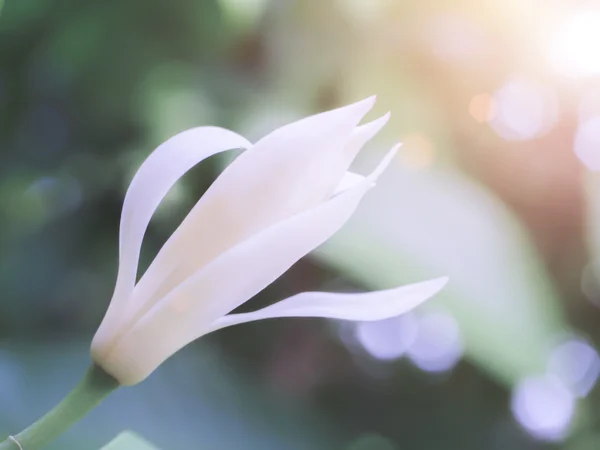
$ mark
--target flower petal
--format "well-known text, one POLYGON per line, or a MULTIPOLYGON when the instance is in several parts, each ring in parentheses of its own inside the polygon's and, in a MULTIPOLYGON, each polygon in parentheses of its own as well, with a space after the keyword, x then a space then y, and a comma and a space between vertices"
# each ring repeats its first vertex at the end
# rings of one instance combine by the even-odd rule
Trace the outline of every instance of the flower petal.
POLYGON ((124 384, 135 384, 152 372, 159 364, 186 344, 204 334, 214 321, 246 301, 271 283, 302 257, 325 241, 347 221, 377 177, 389 163, 395 152, 395 148, 383 160, 371 175, 355 188, 348 190, 317 206, 276 224, 241 243, 222 254, 192 276, 155 305, 129 329, 120 338, 110 352, 101 358, 102 367, 124 384))
POLYGON ((391 115, 389 112, 379 118, 363 125, 357 127, 353 130, 350 141, 347 144, 343 151, 343 160, 338 164, 339 168, 344 170, 338 175, 340 176, 350 165, 364 145, 374 137, 388 122, 391 115))
MULTIPOLYGON (((228 130, 212 126, 210 127, 200 127, 185 131, 171 138, 158 147, 142 164, 133 178, 125 197, 120 225, 119 266, 115 290, 106 315, 112 317, 122 311, 134 287, 136 279, 140 251, 144 234, 152 216, 161 201, 175 182, 197 163, 219 152, 239 148, 249 148, 252 144, 240 135, 228 130)), ((107 322, 111 320, 103 320, 103 326, 107 322)))
POLYGON ((264 319, 286 317, 319 317, 358 321, 374 321, 394 317, 409 311, 434 295, 445 286, 448 280, 447 276, 435 279, 387 290, 364 293, 347 294, 339 293, 311 292, 301 293, 262 309, 253 312, 227 315, 216 320, 210 327, 210 332, 233 325, 264 319))
POLYGON ((364 145, 375 136, 388 121, 390 117, 389 112, 378 119, 355 128, 353 132, 350 140, 344 149, 342 157, 339 163, 329 169, 330 172, 336 172, 335 180, 340 180, 331 195, 335 195, 361 182, 365 177, 361 175, 346 171, 364 145))
POLYGON ((364 181, 365 177, 359 174, 347 171, 334 192, 333 195, 336 195, 346 190, 354 187, 364 181))
POLYGON ((360 148, 384 126, 389 115, 362 126, 354 128, 373 105, 374 97, 346 107, 313 116, 280 128, 259 141, 253 148, 238 157, 216 180, 161 250, 136 288, 135 299, 137 309, 143 303, 150 305, 154 304, 203 266, 225 251, 271 225, 318 204, 328 198, 360 148))

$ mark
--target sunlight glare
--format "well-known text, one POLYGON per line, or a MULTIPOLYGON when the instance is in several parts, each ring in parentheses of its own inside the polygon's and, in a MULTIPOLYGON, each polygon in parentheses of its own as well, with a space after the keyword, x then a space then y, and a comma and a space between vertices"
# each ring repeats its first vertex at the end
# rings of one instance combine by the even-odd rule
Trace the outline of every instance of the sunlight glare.
POLYGON ((550 42, 549 57, 551 63, 557 71, 571 77, 584 77, 596 75, 600 75, 600 53, 597 46, 600 41, 600 11, 581 11, 567 18, 558 29, 550 42))

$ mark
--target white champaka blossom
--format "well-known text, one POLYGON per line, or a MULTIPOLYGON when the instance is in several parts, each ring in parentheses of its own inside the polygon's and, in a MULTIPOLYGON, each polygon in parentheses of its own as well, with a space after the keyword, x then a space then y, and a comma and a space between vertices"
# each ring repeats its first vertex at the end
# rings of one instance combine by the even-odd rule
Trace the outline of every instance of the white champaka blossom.
POLYGON ((351 320, 380 320, 404 313, 438 292, 448 280, 443 278, 378 292, 347 294, 309 292, 299 294, 254 312, 239 314, 228 314, 269 285, 301 258, 328 239, 349 219, 363 197, 393 158, 396 148, 392 149, 371 174, 366 177, 346 171, 358 152, 387 122, 389 114, 364 125, 357 125, 376 101, 373 97, 348 106, 312 116, 280 128, 253 144, 234 132, 216 127, 200 127, 180 133, 159 146, 143 163, 134 177, 125 197, 120 226, 119 266, 115 290, 107 312, 92 342, 91 351, 93 361, 125 386, 141 382, 166 359, 188 343, 212 331, 235 324, 276 317, 321 317, 351 320), (136 282, 142 240, 152 215, 169 190, 190 168, 212 155, 231 149, 244 150, 221 174, 197 203, 162 248, 143 276, 136 282))

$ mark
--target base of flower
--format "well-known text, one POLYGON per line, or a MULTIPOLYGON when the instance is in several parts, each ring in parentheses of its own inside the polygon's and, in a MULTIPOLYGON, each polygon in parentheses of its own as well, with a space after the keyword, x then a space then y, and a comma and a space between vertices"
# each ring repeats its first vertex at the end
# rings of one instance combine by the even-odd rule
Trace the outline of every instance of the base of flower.
POLYGON ((57 438, 99 404, 103 399, 120 386, 119 382, 94 363, 88 370, 80 382, 65 398, 46 414, 26 429, 0 443, 0 450, 19 450, 19 445, 24 450, 39 450, 57 438))

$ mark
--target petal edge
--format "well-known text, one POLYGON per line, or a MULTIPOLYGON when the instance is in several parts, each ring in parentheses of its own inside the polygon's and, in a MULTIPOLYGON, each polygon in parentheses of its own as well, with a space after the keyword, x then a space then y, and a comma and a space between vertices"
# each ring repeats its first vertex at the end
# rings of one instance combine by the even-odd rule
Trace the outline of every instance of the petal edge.
POLYGON ((342 293, 308 292, 298 294, 256 311, 247 313, 232 314, 219 318, 213 323, 208 332, 212 332, 230 326, 248 322, 272 318, 295 317, 314 317, 358 321, 375 321, 390 318, 407 312, 439 292, 448 283, 448 276, 387 290, 362 293, 356 293, 346 294, 342 293))

